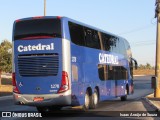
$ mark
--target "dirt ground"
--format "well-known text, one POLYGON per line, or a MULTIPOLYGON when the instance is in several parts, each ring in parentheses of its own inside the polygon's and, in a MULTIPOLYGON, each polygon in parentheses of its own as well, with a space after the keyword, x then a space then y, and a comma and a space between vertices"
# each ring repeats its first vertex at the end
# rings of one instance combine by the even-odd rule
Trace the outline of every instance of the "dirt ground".
POLYGON ((12 95, 12 86, 10 86, 6 88, 5 86, 1 86, 0 89, 0 97, 3 96, 12 95))
POLYGON ((139 70, 134 70, 133 73, 135 75, 155 75, 155 70, 153 69, 147 69, 143 70, 137 69, 139 70))

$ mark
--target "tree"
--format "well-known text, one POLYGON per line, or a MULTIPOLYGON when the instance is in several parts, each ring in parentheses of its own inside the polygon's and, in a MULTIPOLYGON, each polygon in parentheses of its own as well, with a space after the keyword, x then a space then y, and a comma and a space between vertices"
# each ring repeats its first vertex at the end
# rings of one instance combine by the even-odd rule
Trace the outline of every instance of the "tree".
POLYGON ((150 66, 152 65, 150 63, 146 63, 146 65, 141 64, 139 65, 139 69, 154 69, 154 66, 150 66))
POLYGON ((145 69, 145 66, 141 64, 139 66, 140 69, 145 69))
POLYGON ((152 68, 150 64, 148 63, 146 63, 146 69, 151 69, 152 68))
POLYGON ((7 41, 9 40, 5 40, 1 42, 3 43, 0 44, 0 70, 6 72, 11 72, 12 68, 12 52, 11 54, 12 50, 12 46, 11 42, 7 41))

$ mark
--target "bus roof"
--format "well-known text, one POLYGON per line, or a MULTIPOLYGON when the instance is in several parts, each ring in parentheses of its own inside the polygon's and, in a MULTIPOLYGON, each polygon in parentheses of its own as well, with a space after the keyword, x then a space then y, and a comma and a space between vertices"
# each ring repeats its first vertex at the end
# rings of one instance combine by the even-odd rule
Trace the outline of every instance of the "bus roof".
POLYGON ((64 16, 37 16, 33 17, 23 18, 15 20, 15 22, 23 21, 24 20, 39 19, 54 18, 66 20, 71 22, 76 23, 80 25, 85 26, 92 29, 105 33, 115 36, 121 39, 123 39, 127 41, 125 38, 119 36, 104 30, 100 29, 96 27, 94 27, 85 23, 81 22, 78 21, 64 16))

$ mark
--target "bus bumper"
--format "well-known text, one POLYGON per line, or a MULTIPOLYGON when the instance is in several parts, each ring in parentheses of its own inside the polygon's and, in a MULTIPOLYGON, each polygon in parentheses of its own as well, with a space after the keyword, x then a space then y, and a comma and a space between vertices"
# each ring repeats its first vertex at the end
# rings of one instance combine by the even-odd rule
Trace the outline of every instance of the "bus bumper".
POLYGON ((68 91, 62 94, 46 94, 40 95, 36 94, 38 95, 32 94, 21 94, 13 93, 13 96, 15 104, 20 105, 38 106, 49 106, 53 105, 54 107, 54 105, 63 106, 71 105, 71 95, 70 93, 72 92, 68 91), (43 100, 35 101, 33 100, 36 98, 43 98, 43 100))

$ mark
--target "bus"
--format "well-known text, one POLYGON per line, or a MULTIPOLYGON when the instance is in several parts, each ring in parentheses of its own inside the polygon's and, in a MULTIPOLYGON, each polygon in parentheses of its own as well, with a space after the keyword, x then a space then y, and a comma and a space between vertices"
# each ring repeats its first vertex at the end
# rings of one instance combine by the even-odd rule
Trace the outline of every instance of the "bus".
POLYGON ((133 94, 134 89, 133 78, 133 68, 137 66, 137 62, 132 56, 131 49, 128 41, 121 37, 105 31, 66 17, 56 16, 40 16, 38 17, 32 17, 15 20, 13 27, 13 61, 12 59, 13 67, 12 79, 13 85, 13 95, 15 104, 24 105, 35 106, 39 112, 43 112, 61 109, 63 106, 82 106, 83 110, 95 109, 100 101, 112 99, 118 97, 123 101, 127 100, 127 95, 133 94))

